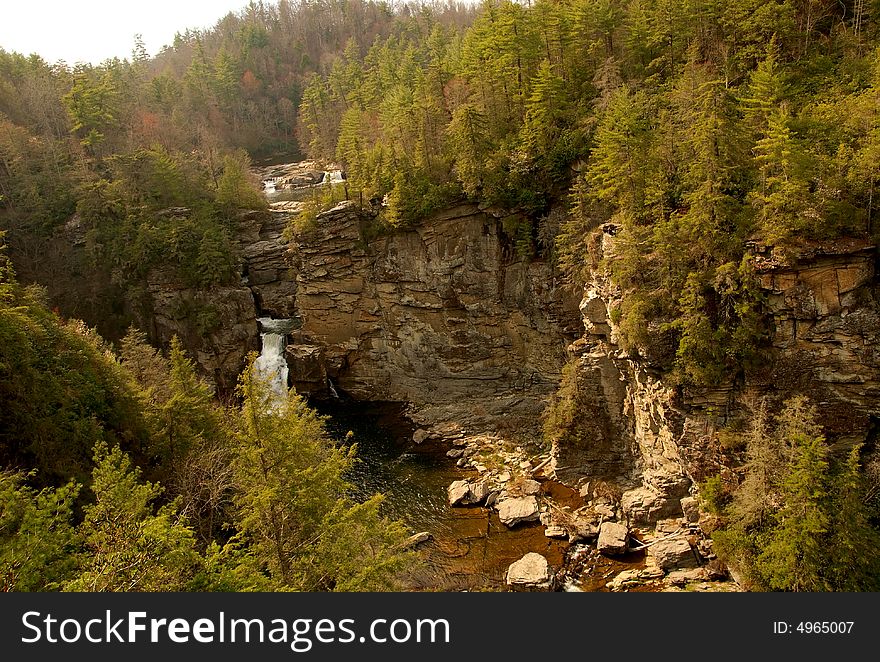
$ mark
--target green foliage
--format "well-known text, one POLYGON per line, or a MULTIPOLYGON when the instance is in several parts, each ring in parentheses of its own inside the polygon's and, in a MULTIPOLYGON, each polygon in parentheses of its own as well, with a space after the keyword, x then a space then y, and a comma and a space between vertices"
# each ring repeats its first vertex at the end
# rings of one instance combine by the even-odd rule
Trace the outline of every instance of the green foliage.
POLYGON ((720 476, 713 476, 708 478, 699 485, 699 492, 702 508, 711 514, 718 515, 722 513, 727 497, 723 481, 720 476))
POLYGON ((579 434, 580 427, 578 423, 578 407, 579 389, 577 377, 577 363, 569 362, 563 367, 560 385, 544 413, 543 429, 544 439, 548 445, 557 444, 564 444, 574 435, 579 434))
POLYGON ((0 474, 0 591, 36 591, 57 589, 61 583, 72 576, 78 562, 78 546, 80 535, 73 527, 75 500, 81 487, 72 482, 58 489, 46 488, 38 491, 26 485, 26 475, 6 472, 0 474))
POLYGON ((99 437, 131 445, 144 444, 148 435, 143 416, 138 408, 136 387, 96 334, 79 322, 64 322, 45 308, 39 291, 19 286, 6 275, 0 286, 0 444, 0 461, 3 465, 38 470, 36 481, 42 486, 74 479, 84 483, 91 463, 91 448, 99 437))
POLYGON ((252 362, 242 374, 238 390, 243 402, 235 467, 238 490, 236 497, 236 526, 248 542, 257 560, 269 575, 274 588, 288 590, 377 590, 392 587, 393 577, 409 564, 410 556, 400 550, 406 531, 399 523, 389 522, 379 514, 380 496, 361 504, 354 503, 346 496, 350 489, 344 475, 355 460, 355 447, 336 447, 328 437, 321 420, 292 390, 280 404, 272 404, 270 390, 254 371, 252 362))
POLYGON ((81 65, 75 73, 71 90, 63 97, 72 122, 72 131, 76 133, 84 147, 94 151, 105 138, 105 133, 117 120, 118 91, 109 72, 97 70, 81 65))
POLYGON ((859 448, 855 447, 843 459, 833 455, 815 421, 816 413, 803 397, 789 400, 774 422, 769 416, 766 402, 758 402, 754 409, 751 428, 746 434, 747 459, 743 469, 743 477, 724 513, 725 525, 713 535, 720 556, 742 572, 752 589, 783 591, 854 591, 877 590, 880 564, 880 533, 870 521, 871 514, 864 502, 866 487, 860 465, 859 448))
POLYGON ((110 449, 103 443, 97 443, 95 450, 91 487, 96 502, 85 507, 83 522, 79 529, 83 537, 86 554, 80 575, 65 585, 65 590, 98 592, 109 591, 136 591, 183 590, 200 560, 195 548, 193 532, 179 516, 174 503, 157 508, 153 505, 163 490, 159 485, 141 481, 141 472, 118 447, 110 449))
POLYGON ((255 179, 250 173, 250 160, 246 152, 238 150, 224 158, 223 169, 217 185, 217 201, 219 205, 232 209, 266 209, 268 204, 258 188, 255 179))
POLYGON ((120 344, 123 366, 134 375, 141 386, 141 403, 152 433, 151 452, 160 470, 155 473, 173 497, 179 500, 180 512, 186 516, 203 543, 208 544, 229 524, 233 485, 231 464, 234 458, 230 418, 215 401, 213 391, 197 376, 194 364, 185 356, 179 338, 173 338, 167 359, 148 345, 143 334, 132 328, 120 344))

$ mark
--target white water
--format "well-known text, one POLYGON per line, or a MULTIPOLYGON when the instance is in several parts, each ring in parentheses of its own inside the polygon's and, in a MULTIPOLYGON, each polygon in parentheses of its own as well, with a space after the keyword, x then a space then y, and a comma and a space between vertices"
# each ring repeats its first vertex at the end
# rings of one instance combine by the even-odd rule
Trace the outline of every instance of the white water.
POLYGON ((324 173, 324 177, 321 184, 339 184, 344 183, 345 179, 341 170, 335 170, 331 171, 327 171, 324 173))
POLYGON ((339 400, 340 398, 329 376, 327 378, 327 385, 334 399, 339 400))
POLYGON ((254 364, 254 370, 257 376, 268 383, 270 388, 269 407, 276 408, 281 406, 287 401, 289 368, 284 355, 286 344, 286 335, 290 332, 292 324, 291 320, 276 320, 269 318, 258 318, 263 331, 261 335, 261 352, 254 364))

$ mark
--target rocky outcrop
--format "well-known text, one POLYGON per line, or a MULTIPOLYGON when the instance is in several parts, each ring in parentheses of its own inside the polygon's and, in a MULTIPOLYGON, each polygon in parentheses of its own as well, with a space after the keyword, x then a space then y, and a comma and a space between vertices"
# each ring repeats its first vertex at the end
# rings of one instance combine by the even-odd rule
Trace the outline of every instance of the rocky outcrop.
POLYGON ((520 523, 534 521, 538 520, 540 513, 537 501, 535 496, 526 496, 522 497, 514 497, 503 499, 497 503, 497 508, 500 521, 508 527, 513 527, 520 523))
POLYGON ((172 268, 156 268, 147 275, 142 305, 133 311, 141 327, 148 330, 152 340, 159 344, 167 344, 174 335, 178 336, 206 376, 223 392, 234 388, 248 353, 259 349, 258 316, 296 319, 296 284, 291 274, 287 255, 288 245, 282 234, 291 216, 287 213, 267 212, 249 212, 238 218, 236 238, 240 257, 238 283, 208 289, 191 287, 182 284, 172 268))
POLYGON ((238 220, 239 283, 206 290, 185 287, 175 280, 172 270, 154 270, 147 278, 145 304, 137 317, 156 342, 165 343, 177 334, 208 376, 223 390, 233 387, 248 352, 259 348, 257 316, 294 319, 295 327, 286 350, 292 384, 303 394, 325 394, 331 385, 357 399, 400 401, 414 404, 414 418, 431 428, 444 421, 482 429, 494 429, 503 416, 509 428, 534 427, 548 394, 556 388, 567 345, 581 333, 577 290, 556 283, 552 267, 545 261, 519 258, 505 234, 500 220, 471 205, 453 208, 415 227, 368 240, 370 218, 351 203, 343 203, 319 217, 313 230, 287 241, 284 234, 291 213, 277 211, 248 213, 238 220))
POLYGON ((872 419, 880 413, 880 306, 877 299, 877 248, 871 242, 852 239, 804 247, 793 264, 781 262, 765 247, 758 245, 754 247, 756 265, 774 322, 772 341, 776 350, 773 361, 751 376, 754 384, 782 395, 800 393, 808 395, 813 402, 821 403, 820 420, 825 430, 834 437, 862 441, 872 419))
POLYGON ((620 554, 626 551, 628 545, 629 533, 627 526, 623 524, 609 522, 605 522, 600 526, 598 535, 597 548, 599 552, 606 554, 620 554))
POLYGON ((656 541, 648 550, 648 554, 657 566, 664 570, 676 568, 689 568, 698 565, 698 560, 686 538, 682 537, 674 537, 656 541))
MULTIPOLYGON (((582 435, 569 435, 553 447, 553 466, 559 479, 584 488, 587 499, 597 485, 613 485, 627 520, 634 525, 650 525, 661 519, 681 516, 684 508, 690 521, 699 520, 698 508, 690 495, 696 483, 718 472, 726 463, 715 435, 720 427, 743 413, 746 399, 766 394, 779 400, 805 393, 818 405, 824 429, 833 440, 864 441, 880 411, 880 307, 877 300, 876 247, 867 241, 847 240, 831 244, 803 246, 787 263, 779 260, 768 248, 756 245, 750 247, 765 296, 772 343, 768 360, 745 375, 745 384, 711 389, 673 389, 664 382, 664 371, 658 367, 658 357, 670 355, 663 334, 654 334, 656 343, 632 353, 621 352, 611 311, 620 305, 622 295, 600 271, 586 285, 581 306, 586 334, 570 346, 576 365, 576 401, 582 435)), ((601 229, 598 245, 605 256, 613 256, 617 228, 610 223, 601 229)))
MULTIPOLYGON (((621 352, 611 310, 619 306, 622 296, 603 273, 596 273, 585 289, 581 306, 586 334, 569 348, 576 359, 576 397, 581 435, 571 435, 553 447, 553 466, 557 476, 568 483, 585 486, 588 493, 596 486, 609 483, 622 492, 618 500, 630 524, 647 526, 663 518, 681 516, 684 507, 691 522, 700 518, 697 506, 689 496, 695 483, 717 473, 726 463, 715 436, 716 430, 744 411, 743 401, 757 395, 769 395, 781 400, 796 394, 807 394, 818 404, 824 429, 832 438, 862 441, 880 411, 880 307, 877 300, 876 247, 865 241, 850 240, 802 247, 795 258, 783 263, 767 247, 752 246, 757 273, 766 296, 767 312, 773 327, 770 359, 747 375, 744 386, 677 390, 668 387, 655 358, 669 353, 660 334, 655 345, 630 353, 621 352)), ((610 224, 601 228, 599 246, 604 255, 613 257, 616 227, 610 224)))
POLYGON ((290 250, 296 281, 296 315, 303 320, 301 329, 292 335, 288 356, 295 385, 300 392, 324 391, 327 377, 354 398, 405 401, 418 408, 435 407, 428 419, 441 420, 440 407, 452 410, 445 417, 464 425, 482 417, 506 416, 508 425, 533 427, 547 395, 556 389, 567 343, 580 334, 576 292, 555 283, 551 266, 544 261, 519 259, 503 233, 501 221, 469 204, 453 208, 413 228, 365 241, 365 225, 371 221, 345 202, 320 216, 313 231, 295 238, 290 250))

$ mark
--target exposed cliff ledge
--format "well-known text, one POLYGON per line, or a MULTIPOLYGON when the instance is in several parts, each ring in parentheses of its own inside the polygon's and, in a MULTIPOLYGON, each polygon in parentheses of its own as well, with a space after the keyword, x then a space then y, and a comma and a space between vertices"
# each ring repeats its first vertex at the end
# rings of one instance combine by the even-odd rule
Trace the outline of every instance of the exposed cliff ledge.
MULTIPOLYGON (((304 323, 294 342, 316 342, 332 375, 349 392, 360 397, 384 397, 424 403, 524 390, 525 385, 548 391, 555 387, 564 357, 565 340, 576 336, 576 300, 571 289, 553 288, 551 271, 545 263, 514 260, 506 251, 498 222, 472 207, 457 208, 414 229, 378 239, 367 245, 361 239, 357 214, 342 205, 321 217, 317 231, 292 245, 298 289, 297 310, 304 323)), ((294 382, 306 391, 324 387, 323 381, 298 374, 294 382)))
POLYGON ((179 335, 205 372, 222 389, 232 388, 248 351, 258 348, 257 316, 293 318, 296 326, 287 349, 291 380, 301 394, 327 393, 328 381, 357 399, 405 401, 413 405, 413 418, 428 425, 448 421, 479 428, 536 428, 546 397, 556 389, 568 344, 583 332, 578 311, 579 289, 556 284, 548 262, 519 258, 504 235, 501 221, 471 205, 450 209, 416 227, 365 242, 362 230, 369 221, 354 205, 344 203, 318 217, 315 229, 287 243, 282 233, 290 215, 276 212, 247 214, 240 221, 237 238, 241 253, 240 284, 206 290, 182 287, 166 270, 155 270, 148 278, 146 304, 140 308, 139 321, 159 343, 179 335))
MULTIPOLYGON (((577 308, 579 292, 556 283, 550 266, 544 261, 527 261, 514 255, 497 219, 470 205, 450 209, 416 227, 366 242, 362 239, 362 218, 353 206, 344 203, 319 217, 316 230, 295 240, 290 249, 296 281, 296 313, 303 325, 293 334, 288 353, 293 383, 302 393, 324 390, 327 376, 355 398, 407 401, 418 407, 451 408, 447 418, 503 415, 525 417, 532 428, 546 396, 556 388, 567 344, 581 333, 577 308)), ((436 408, 432 418, 445 417, 436 408)))
MULTIPOLYGON (((871 431, 873 419, 880 414, 880 321, 876 273, 877 247, 865 242, 851 241, 803 249, 793 265, 779 263, 764 247, 752 247, 773 326, 767 363, 747 375, 744 384, 713 389, 673 389, 664 383, 662 371, 656 370, 647 356, 634 356, 620 351, 616 328, 609 313, 622 296, 600 272, 587 284, 581 305, 586 334, 570 347, 577 357, 579 405, 585 413, 582 423, 589 431, 582 444, 556 444, 552 452, 558 477, 576 485, 606 480, 624 491, 620 504, 634 523, 651 523, 661 518, 681 515, 680 501, 699 482, 723 469, 726 461, 716 435, 717 429, 743 413, 745 400, 764 394, 780 400, 796 394, 807 394, 818 407, 825 432, 836 441, 863 441, 871 431)), ((614 226, 603 227, 600 244, 604 254, 614 254, 614 226)))
POLYGON ((292 382, 301 393, 325 394, 330 381, 356 399, 405 401, 414 405, 413 416, 418 423, 456 422, 465 427, 536 431, 548 395, 556 390, 568 345, 583 333, 578 307, 581 289, 559 283, 548 261, 521 258, 504 232, 502 220, 470 204, 449 209, 417 226, 365 241, 363 230, 372 220, 345 202, 317 218, 316 229, 289 242, 283 234, 292 214, 283 211, 245 212, 235 221, 239 273, 232 283, 209 288, 187 287, 173 265, 152 269, 141 284, 121 289, 90 262, 83 232, 75 217, 51 243, 51 259, 26 261, 25 277, 48 284, 51 298, 64 314, 82 317, 111 340, 119 339, 130 322, 146 330, 155 343, 165 345, 177 334, 202 370, 223 393, 232 390, 249 351, 259 350, 258 317, 292 318, 295 326, 287 351, 292 382))

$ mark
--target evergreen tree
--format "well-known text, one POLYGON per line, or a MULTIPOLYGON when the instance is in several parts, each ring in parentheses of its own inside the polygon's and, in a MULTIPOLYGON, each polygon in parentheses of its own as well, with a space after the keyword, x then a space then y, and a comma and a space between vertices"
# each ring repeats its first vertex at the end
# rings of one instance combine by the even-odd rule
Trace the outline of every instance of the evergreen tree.
POLYGON ((159 485, 141 480, 141 472, 118 447, 110 449, 104 442, 98 442, 95 451, 91 488, 96 502, 86 506, 81 531, 87 552, 80 575, 65 585, 65 590, 98 592, 109 591, 165 591, 184 590, 198 568, 199 557, 194 548, 193 532, 179 516, 174 503, 156 509, 154 503, 163 490, 159 485))
POLYGON ((286 400, 278 406, 270 405, 270 390, 254 371, 252 362, 242 374, 238 390, 243 401, 236 462, 236 524, 261 564, 269 574, 274 588, 286 590, 376 590, 391 586, 397 573, 407 565, 409 558, 400 548, 406 530, 398 523, 389 522, 379 515, 381 497, 377 496, 362 504, 352 503, 347 496, 350 487, 344 477, 354 461, 356 448, 335 447, 327 436, 321 419, 291 390, 286 400))
POLYGON ((224 158, 223 171, 217 186, 217 202, 221 205, 231 209, 263 209, 267 208, 267 202, 257 188, 249 171, 250 159, 242 149, 224 158))
POLYGON ((72 482, 60 488, 47 488, 37 491, 25 484, 26 475, 0 471, 0 591, 30 591, 55 590, 74 575, 79 559, 78 551, 80 538, 74 527, 74 506, 80 487, 72 482))

